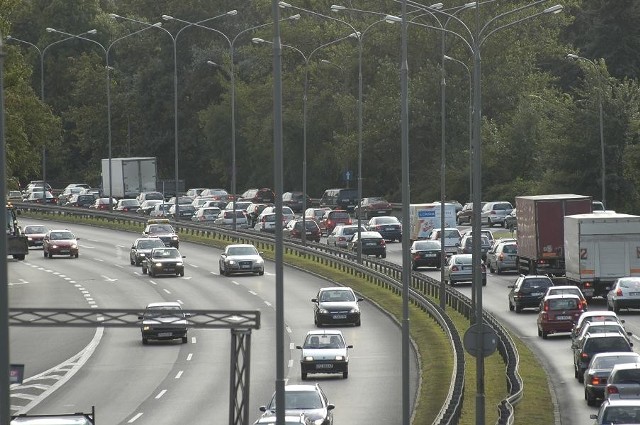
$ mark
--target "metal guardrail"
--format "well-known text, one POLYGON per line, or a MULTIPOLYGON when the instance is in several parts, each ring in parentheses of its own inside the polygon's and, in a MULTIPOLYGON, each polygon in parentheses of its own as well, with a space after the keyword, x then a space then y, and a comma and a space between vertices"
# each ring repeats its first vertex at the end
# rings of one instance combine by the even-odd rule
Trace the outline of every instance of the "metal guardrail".
MULTIPOLYGON (((458 423, 462 411, 465 383, 464 378, 465 364, 464 351, 461 338, 451 319, 433 299, 439 299, 440 291, 440 282, 421 273, 411 273, 409 293, 412 302, 432 317, 450 338, 455 359, 449 391, 445 402, 432 425, 453 425, 458 423)), ((402 266, 383 260, 364 258, 362 265, 355 262, 355 255, 343 249, 331 248, 325 245, 310 243, 306 246, 290 241, 284 241, 284 253, 312 259, 317 262, 363 278, 370 282, 400 294, 402 290, 402 266)), ((484 321, 495 331, 498 338, 498 351, 506 365, 506 374, 509 396, 502 400, 497 407, 499 414, 497 425, 512 425, 515 419, 513 405, 521 399, 523 394, 523 382, 518 372, 519 356, 514 343, 509 334, 493 315, 484 311, 484 321)), ((273 249, 274 241, 273 237, 265 236, 252 231, 233 231, 222 226, 205 225, 184 221, 171 221, 178 233, 211 238, 217 238, 236 243, 253 243, 260 249, 273 249)), ((95 218, 113 223, 119 223, 143 227, 148 217, 128 214, 121 214, 57 206, 25 204, 15 204, 20 208, 58 216, 70 215, 95 218)), ((473 316, 473 307, 469 298, 450 288, 446 288, 446 304, 468 318, 473 316)))

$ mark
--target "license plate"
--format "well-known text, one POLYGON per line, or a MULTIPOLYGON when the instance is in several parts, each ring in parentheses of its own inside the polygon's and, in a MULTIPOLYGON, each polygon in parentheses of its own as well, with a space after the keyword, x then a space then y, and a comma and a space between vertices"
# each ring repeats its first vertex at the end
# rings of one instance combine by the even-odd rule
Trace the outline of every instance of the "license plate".
POLYGON ((583 289, 583 293, 586 297, 590 297, 593 296, 594 292, 594 290, 592 289, 583 289))
POLYGON ((242 265, 241 268, 246 269, 250 268, 250 265, 242 265))
POLYGON ((630 292, 629 295, 632 296, 639 296, 640 294, 640 292, 630 292))
POLYGON ((333 364, 316 364, 316 369, 331 369, 333 368, 333 364))
POLYGON ((368 246, 374 246, 377 244, 374 242, 369 242, 364 245, 368 246))
POLYGON ((386 212, 387 211, 381 210, 377 212, 380 214, 385 214, 386 212))
POLYGON ((563 316, 556 316, 556 320, 571 320, 571 316, 567 316, 561 315, 563 316))
POLYGON ((307 231, 306 234, 307 235, 311 235, 311 231, 307 231))
POLYGON ((67 250, 60 250, 60 253, 68 253, 71 251, 67 250))
POLYGON ((389 226, 384 230, 390 231, 394 230, 394 228, 390 226, 389 226))
POLYGON ((426 253, 428 254, 424 254, 423 257, 435 257, 438 255, 435 253, 426 253))
POLYGON ((332 316, 333 319, 346 319, 346 314, 337 314, 332 316))
POLYGON ((158 337, 168 337, 172 336, 172 333, 170 332, 161 332, 163 333, 158 333, 158 337))
POLYGON ((545 295, 541 292, 534 292, 536 293, 531 293, 531 296, 540 296, 545 295))

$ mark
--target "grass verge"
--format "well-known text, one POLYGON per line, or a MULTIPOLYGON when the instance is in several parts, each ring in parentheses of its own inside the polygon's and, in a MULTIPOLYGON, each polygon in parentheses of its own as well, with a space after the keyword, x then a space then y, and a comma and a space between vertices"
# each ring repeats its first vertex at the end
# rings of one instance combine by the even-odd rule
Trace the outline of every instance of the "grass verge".
MULTIPOLYGON (((422 379, 413 420, 413 424, 430 424, 437 415, 447 394, 453 365, 452 351, 447 337, 434 320, 415 305, 410 304, 410 332, 420 359, 419 366, 422 379)), ((553 408, 540 408, 553 405, 545 372, 534 355, 521 340, 514 338, 520 357, 520 374, 524 382, 524 397, 516 406, 516 416, 518 425, 537 425, 541 423, 554 423, 553 408)), ((314 262, 307 258, 288 254, 284 259, 286 263, 302 268, 335 282, 352 287, 357 292, 376 303, 400 324, 402 319, 402 299, 396 294, 372 284, 366 280, 314 262)), ((508 393, 504 363, 498 353, 485 358, 484 367, 485 423, 495 423, 498 416, 497 406, 508 393)), ((471 425, 476 423, 476 359, 466 353, 466 363, 464 405, 459 425, 471 425)), ((142 225, 124 225, 120 223, 95 220, 89 217, 62 216, 54 216, 55 221, 63 221, 141 233, 142 225)), ((227 242, 222 240, 182 233, 181 240, 199 243, 222 248, 227 242)), ((469 320, 451 308, 447 308, 446 312, 452 318, 461 336, 469 328, 469 320)), ((24 216, 47 220, 51 219, 50 215, 30 212, 24 216)), ((273 258, 273 252, 266 251, 264 257, 273 258)))

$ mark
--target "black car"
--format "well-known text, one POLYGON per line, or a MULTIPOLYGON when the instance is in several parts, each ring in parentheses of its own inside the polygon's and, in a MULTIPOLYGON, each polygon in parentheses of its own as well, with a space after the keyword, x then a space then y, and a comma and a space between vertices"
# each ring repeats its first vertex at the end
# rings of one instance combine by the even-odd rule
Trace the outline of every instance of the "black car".
POLYGON ((542 275, 521 275, 514 284, 507 287, 511 289, 508 295, 509 309, 511 311, 515 310, 516 313, 520 313, 524 308, 539 308, 540 303, 546 293, 548 288, 554 284, 548 276, 542 275))
POLYGON ((140 266, 146 257, 150 255, 153 248, 158 248, 165 247, 164 243, 161 239, 157 238, 145 238, 137 238, 132 245, 130 251, 130 265, 140 266))
POLYGON ((580 383, 584 383, 584 376, 585 372, 588 367, 591 360, 595 354, 605 352, 633 352, 632 346, 627 337, 617 332, 603 333, 588 334, 579 342, 572 344, 574 369, 574 375, 580 383))
MULTIPOLYGON (((284 407, 285 415, 294 416, 299 416, 304 415, 305 421, 309 421, 309 423, 320 425, 333 425, 333 410, 335 406, 329 402, 327 397, 319 384, 314 384, 295 385, 289 384, 284 386, 284 407)), ((263 413, 261 420, 256 423, 266 423, 267 418, 275 416, 276 412, 276 395, 275 392, 272 398, 268 405, 259 407, 263 413)))
POLYGON ((314 304, 314 322, 317 327, 327 324, 353 324, 356 326, 361 326, 361 315, 358 303, 364 299, 357 296, 350 287, 327 287, 321 288, 315 298, 311 299, 314 304))
POLYGON ((439 240, 419 240, 413 242, 410 252, 411 258, 412 270, 418 270, 419 267, 430 267, 441 268, 441 244, 439 240))
POLYGON ((355 233, 350 241, 349 241, 347 246, 349 250, 357 253, 358 248, 360 247, 362 255, 374 255, 377 257, 386 258, 386 244, 385 239, 381 236, 379 232, 373 231, 364 231, 366 232, 355 233), (361 239, 357 239, 359 235, 361 239))
POLYGON ((161 248, 153 248, 150 254, 146 257, 142 263, 142 270, 143 274, 147 274, 152 277, 162 275, 175 275, 184 276, 184 264, 183 260, 184 256, 181 255, 177 248, 169 247, 165 247, 161 248))
POLYGON ((380 216, 371 218, 366 226, 368 230, 378 232, 386 240, 391 240, 389 241, 397 240, 401 243, 402 237, 402 225, 396 216, 380 216))
MULTIPOLYGON (((304 192, 294 191, 292 192, 287 192, 283 193, 282 197, 282 201, 283 205, 287 206, 292 209, 293 212, 299 213, 303 211, 303 206, 304 192)), ((306 205, 311 205, 311 199, 307 194, 306 199, 306 205)))
POLYGON ((188 330, 187 326, 188 322, 187 319, 188 315, 183 312, 181 305, 177 302, 160 302, 148 304, 143 314, 137 317, 141 322, 141 330, 142 342, 145 346, 151 340, 169 340, 180 339, 183 344, 188 342, 187 334, 188 330))
POLYGON ((166 246, 171 247, 179 248, 179 236, 175 232, 168 219, 151 219, 147 221, 147 225, 143 232, 143 236, 148 237, 155 237, 160 238, 164 242, 166 246))
POLYGON ((84 208, 90 208, 94 204, 96 197, 92 194, 75 194, 70 197, 68 203, 67 201, 67 206, 79 207, 84 208))

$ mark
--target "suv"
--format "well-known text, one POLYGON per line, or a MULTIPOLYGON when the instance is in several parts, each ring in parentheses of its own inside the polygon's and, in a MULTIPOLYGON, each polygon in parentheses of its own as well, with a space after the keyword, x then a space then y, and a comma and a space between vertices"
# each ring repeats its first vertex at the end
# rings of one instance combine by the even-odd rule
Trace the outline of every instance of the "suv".
POLYGON ((187 343, 187 326, 188 322, 186 318, 191 316, 186 314, 182 310, 181 305, 177 302, 160 302, 148 304, 143 314, 137 317, 141 322, 142 344, 147 345, 150 339, 159 340, 167 340, 180 339, 183 344, 187 343))
POLYGON ((343 209, 349 211, 353 211, 358 203, 358 189, 337 188, 335 189, 326 189, 320 200, 320 207, 328 207, 334 209, 343 209))
POLYGON ((514 284, 507 287, 511 289, 508 295, 509 310, 517 313, 521 312, 523 308, 538 308, 549 287, 554 285, 552 281, 547 275, 520 275, 514 284))
POLYGON ((574 375, 580 383, 584 383, 584 374, 593 356, 598 353, 605 352, 632 352, 632 343, 623 335, 615 331, 610 333, 604 333, 588 334, 579 342, 572 344, 574 369, 574 375))
POLYGON ((504 227, 505 217, 513 211, 513 207, 511 203, 504 201, 499 202, 487 202, 483 207, 481 213, 481 221, 484 225, 485 222, 489 227, 491 227, 496 224, 498 224, 504 227))

